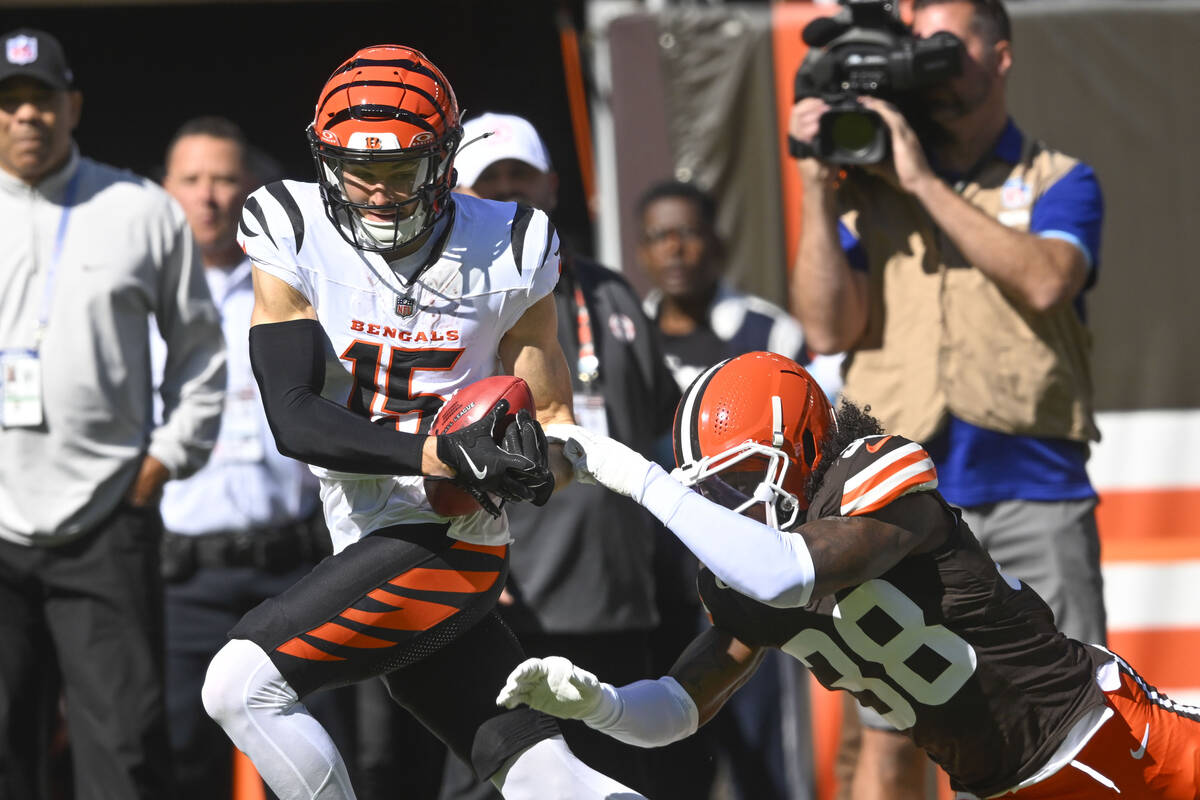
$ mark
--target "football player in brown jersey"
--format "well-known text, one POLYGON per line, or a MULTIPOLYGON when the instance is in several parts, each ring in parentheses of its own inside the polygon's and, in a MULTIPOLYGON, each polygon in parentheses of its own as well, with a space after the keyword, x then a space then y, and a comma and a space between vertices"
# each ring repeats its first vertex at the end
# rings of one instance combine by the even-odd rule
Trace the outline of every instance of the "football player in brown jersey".
POLYGON ((666 676, 615 688, 562 658, 530 659, 513 671, 496 702, 509 707, 524 703, 559 717, 576 718, 627 743, 653 748, 687 736, 712 717, 755 669, 766 648, 777 647, 805 663, 824 686, 850 692, 915 743, 946 771, 960 797, 1091 798, 1108 795, 1179 800, 1200 796, 1200 710, 1163 697, 1114 653, 1067 638, 1056 629, 1049 609, 1033 590, 1000 572, 957 513, 938 493, 935 467, 920 444, 885 432, 864 410, 844 402, 835 416, 822 391, 801 366, 777 354, 757 352, 722 362, 699 377, 686 392, 675 415, 674 444, 678 469, 671 475, 620 444, 572 426, 547 426, 547 435, 562 439, 579 475, 637 500, 658 517, 703 563, 697 585, 714 625, 695 639, 666 676))

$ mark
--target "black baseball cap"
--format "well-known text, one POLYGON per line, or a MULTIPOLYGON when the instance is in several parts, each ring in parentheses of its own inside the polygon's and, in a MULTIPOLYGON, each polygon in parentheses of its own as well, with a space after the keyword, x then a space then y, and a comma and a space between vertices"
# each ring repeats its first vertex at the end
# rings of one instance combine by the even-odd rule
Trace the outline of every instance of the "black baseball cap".
POLYGON ((62 46, 56 38, 45 32, 28 28, 21 28, 5 34, 0 38, 3 48, 3 54, 0 58, 0 81, 14 77, 29 77, 40 81, 55 89, 62 90, 73 88, 74 76, 67 62, 62 46))

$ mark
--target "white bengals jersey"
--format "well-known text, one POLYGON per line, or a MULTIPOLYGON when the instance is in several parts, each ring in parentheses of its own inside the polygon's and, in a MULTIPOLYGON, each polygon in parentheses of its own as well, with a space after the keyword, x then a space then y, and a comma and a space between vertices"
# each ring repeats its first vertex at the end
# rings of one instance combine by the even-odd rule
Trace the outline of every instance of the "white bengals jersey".
MULTIPOLYGON (((543 211, 456 194, 447 229, 433 264, 406 283, 379 254, 360 251, 344 240, 328 217, 316 184, 288 180, 260 187, 245 202, 238 239, 255 267, 288 283, 311 303, 328 339, 323 396, 375 421, 408 433, 427 432, 439 407, 455 389, 499 372, 498 343, 529 307, 552 291, 559 277, 559 243, 553 228, 543 211)), ((338 472, 313 466, 321 481, 321 493, 335 553, 374 530, 393 525, 446 521, 430 509, 420 476, 389 476, 338 472)), ((495 520, 482 511, 453 519, 449 535, 473 543, 495 545, 510 541, 506 519, 495 520)))

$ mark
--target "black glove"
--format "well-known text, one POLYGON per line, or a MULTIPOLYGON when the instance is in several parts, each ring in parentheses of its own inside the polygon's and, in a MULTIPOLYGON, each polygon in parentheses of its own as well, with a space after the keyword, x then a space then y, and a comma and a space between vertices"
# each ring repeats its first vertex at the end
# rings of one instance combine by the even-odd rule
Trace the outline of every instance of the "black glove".
POLYGON ((510 453, 495 442, 495 431, 509 408, 508 400, 501 400, 485 417, 459 430, 437 435, 437 457, 452 468, 455 474, 451 481, 472 495, 489 514, 498 518, 500 511, 488 493, 494 494, 507 501, 520 502, 533 499, 535 493, 519 477, 529 466, 530 460, 520 453, 510 453))
POLYGON ((515 455, 519 455, 528 461, 528 466, 516 477, 533 493, 529 500, 536 506, 542 506, 547 502, 554 490, 555 478, 549 467, 547 440, 540 424, 532 416, 529 411, 522 409, 517 414, 514 422, 510 424, 505 433, 503 446, 504 450, 515 455))

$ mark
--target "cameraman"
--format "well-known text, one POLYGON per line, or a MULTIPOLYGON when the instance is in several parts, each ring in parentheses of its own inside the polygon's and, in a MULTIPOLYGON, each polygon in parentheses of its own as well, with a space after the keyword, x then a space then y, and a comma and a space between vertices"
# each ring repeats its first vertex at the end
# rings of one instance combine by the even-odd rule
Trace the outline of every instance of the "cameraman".
MULTIPOLYGON (((1089 443, 1099 437, 1093 418, 1089 334, 1085 326, 1083 296, 1096 280, 1102 211, 1101 191, 1090 167, 1025 136, 1008 117, 1005 80, 1013 62, 1009 18, 1000 0, 914 0, 912 34, 922 38, 948 30, 966 45, 960 75, 918 97, 929 124, 921 138, 893 105, 868 95, 858 101, 881 116, 890 131, 890 158, 878 164, 849 168, 840 179, 837 167, 808 157, 797 162, 803 186, 802 234, 791 286, 792 304, 814 350, 824 353, 846 352, 844 394, 856 403, 868 405, 887 429, 922 442, 938 464, 940 489, 1007 574, 1026 582, 1048 602, 1062 631, 1082 641, 1104 643, 1105 624, 1095 516, 1096 495, 1086 473, 1089 443)), ((853 797, 923 797, 924 761, 916 749, 867 710, 853 797)), ((788 133, 799 142, 813 142, 826 102, 811 96, 793 106, 788 133)))

